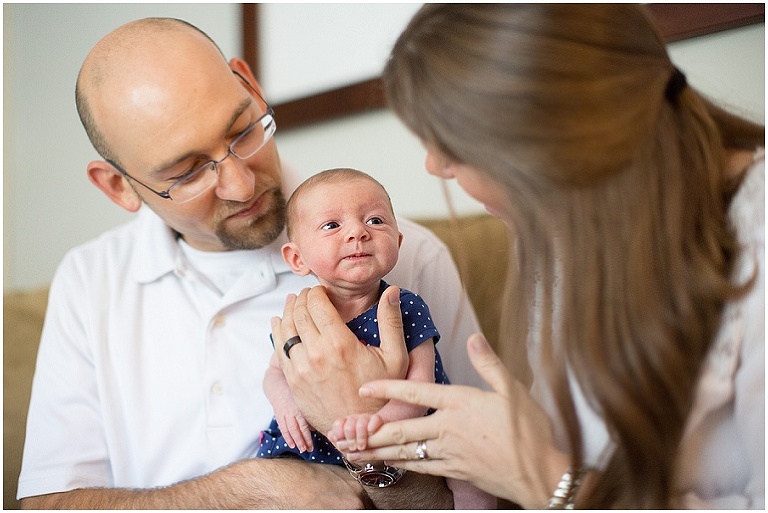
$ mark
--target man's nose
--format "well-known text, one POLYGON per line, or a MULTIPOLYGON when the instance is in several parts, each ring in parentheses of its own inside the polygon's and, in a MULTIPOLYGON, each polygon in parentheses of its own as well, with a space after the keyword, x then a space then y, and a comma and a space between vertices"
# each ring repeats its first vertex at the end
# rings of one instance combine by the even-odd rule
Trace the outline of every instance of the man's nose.
POLYGON ((255 177, 254 173, 248 166, 246 160, 241 160, 235 157, 231 153, 217 164, 218 168, 218 181, 216 189, 216 194, 220 199, 230 201, 245 202, 251 199, 255 192, 255 177))

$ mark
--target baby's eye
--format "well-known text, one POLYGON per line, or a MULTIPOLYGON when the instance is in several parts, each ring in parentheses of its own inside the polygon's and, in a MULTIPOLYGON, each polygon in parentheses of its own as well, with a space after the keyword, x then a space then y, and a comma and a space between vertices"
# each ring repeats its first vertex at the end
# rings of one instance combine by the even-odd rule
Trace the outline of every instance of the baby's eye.
POLYGON ((328 222, 321 227, 322 230, 331 230, 339 227, 340 225, 336 222, 328 222))
POLYGON ((367 222, 367 224, 373 225, 377 225, 382 224, 385 222, 379 217, 371 217, 367 222))

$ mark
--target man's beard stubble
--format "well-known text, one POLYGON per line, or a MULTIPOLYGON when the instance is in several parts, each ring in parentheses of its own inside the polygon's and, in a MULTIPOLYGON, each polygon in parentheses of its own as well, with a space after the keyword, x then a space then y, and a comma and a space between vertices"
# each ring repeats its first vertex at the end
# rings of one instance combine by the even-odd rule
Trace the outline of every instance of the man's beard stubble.
POLYGON ((261 216, 252 220, 247 226, 236 231, 228 230, 225 223, 219 222, 215 224, 215 234, 220 241, 228 250, 250 250, 263 248, 274 241, 283 230, 286 220, 286 200, 280 188, 276 188, 272 194, 273 207, 261 216))

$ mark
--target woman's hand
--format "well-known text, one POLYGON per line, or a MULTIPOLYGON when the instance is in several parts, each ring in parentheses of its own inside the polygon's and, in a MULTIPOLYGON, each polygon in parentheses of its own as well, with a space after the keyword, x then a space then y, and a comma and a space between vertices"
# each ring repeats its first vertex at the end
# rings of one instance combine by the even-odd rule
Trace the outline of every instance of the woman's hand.
MULTIPOLYGON (((487 392, 466 386, 415 383, 406 381, 377 381, 365 384, 360 391, 361 395, 380 398, 394 399, 435 408, 436 412, 429 416, 389 423, 368 437, 368 450, 347 453, 347 458, 353 461, 384 460, 395 466, 417 472, 443 476, 469 481, 487 492, 514 502, 526 508, 543 508, 569 464, 567 455, 555 450, 550 420, 522 384, 513 379, 482 336, 477 333, 468 340, 468 354, 473 365, 494 391, 487 392), (426 442, 427 459, 417 459, 417 449, 422 441, 426 442)), ((337 447, 344 452, 346 442, 338 439, 337 447)))
POLYGON ((272 318, 272 334, 279 363, 300 410, 306 419, 321 433, 328 432, 334 419, 357 413, 378 411, 387 401, 370 396, 362 398, 358 393, 360 386, 371 379, 402 378, 407 374, 408 354, 405 346, 399 300, 399 288, 390 286, 382 295, 377 309, 381 343, 379 348, 361 344, 345 324, 328 298, 322 285, 302 291, 298 296, 291 295, 287 298, 283 318, 272 318), (283 342, 296 335, 302 340, 290 349, 290 359, 283 352, 283 342))

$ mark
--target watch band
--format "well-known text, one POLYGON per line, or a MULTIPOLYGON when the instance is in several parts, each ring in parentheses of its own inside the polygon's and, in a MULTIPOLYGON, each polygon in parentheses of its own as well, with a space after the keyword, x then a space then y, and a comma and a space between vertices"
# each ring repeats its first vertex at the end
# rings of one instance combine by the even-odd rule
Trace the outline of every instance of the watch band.
POLYGON ((405 470, 395 467, 387 465, 382 462, 368 462, 361 466, 352 463, 346 460, 346 458, 342 458, 345 465, 352 476, 361 484, 365 486, 382 488, 394 485, 405 474, 405 470))

